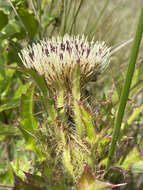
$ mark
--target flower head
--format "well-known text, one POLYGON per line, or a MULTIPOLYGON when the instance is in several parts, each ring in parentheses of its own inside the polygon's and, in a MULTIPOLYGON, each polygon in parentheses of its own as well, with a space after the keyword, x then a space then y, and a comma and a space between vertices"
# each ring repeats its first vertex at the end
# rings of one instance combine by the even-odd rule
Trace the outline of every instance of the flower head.
POLYGON ((93 40, 90 42, 87 41, 87 38, 78 36, 70 36, 66 34, 64 37, 60 37, 43 40, 36 44, 34 42, 33 45, 23 49, 19 55, 22 61, 26 68, 31 68, 35 70, 40 75, 44 75, 45 79, 49 88, 55 89, 61 84, 66 87, 72 84, 73 77, 72 79, 73 70, 78 63, 80 66, 81 85, 84 85, 87 81, 91 80, 93 76, 97 73, 101 73, 108 65, 110 56, 110 48, 106 48, 105 42, 101 42, 97 41, 96 44, 93 40))

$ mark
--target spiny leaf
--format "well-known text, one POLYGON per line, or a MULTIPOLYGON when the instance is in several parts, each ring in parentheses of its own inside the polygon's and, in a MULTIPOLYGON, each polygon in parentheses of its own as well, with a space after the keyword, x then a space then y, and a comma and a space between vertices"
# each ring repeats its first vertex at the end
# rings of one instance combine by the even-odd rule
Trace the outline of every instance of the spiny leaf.
POLYGON ((54 108, 53 100, 52 102, 49 98, 49 96, 47 87, 44 77, 40 76, 34 71, 31 69, 30 69, 26 71, 33 77, 33 78, 42 92, 43 96, 43 100, 45 107, 46 110, 49 116, 52 121, 55 121, 56 117, 56 110, 54 108))
POLYGON ((87 165, 86 165, 83 173, 77 185, 76 186, 76 190, 107 190, 108 187, 112 187, 110 186, 112 185, 106 182, 103 182, 95 179, 95 178, 92 174, 90 170, 87 165))
POLYGON ((64 97, 64 91, 61 87, 60 90, 57 96, 56 101, 56 106, 58 114, 57 115, 58 117, 57 118, 58 120, 62 120, 63 122, 63 124, 67 122, 67 116, 65 112, 65 108, 64 97))
POLYGON ((94 177, 90 171, 87 165, 86 165, 83 172, 81 177, 77 185, 77 190, 88 190, 89 186, 93 183, 94 183, 94 177))
POLYGON ((81 118, 82 118, 86 129, 87 135, 87 141, 91 143, 94 143, 95 139, 95 130, 93 124, 93 120, 92 116, 88 110, 86 109, 84 105, 80 103, 79 107, 80 105, 81 114, 81 118))
POLYGON ((57 96, 57 102, 56 100, 57 104, 57 108, 61 108, 64 107, 64 90, 61 88, 58 95, 57 96))
POLYGON ((71 163, 71 158, 70 151, 68 147, 65 147, 63 150, 63 155, 62 159, 63 157, 62 161, 63 159, 63 164, 68 174, 69 172, 69 175, 74 176, 73 167, 71 163))
POLYGON ((79 136, 83 136, 84 131, 83 124, 80 113, 80 108, 78 102, 80 99, 80 66, 78 65, 76 65, 75 69, 74 67, 73 76, 73 85, 72 89, 73 101, 74 106, 73 109, 74 113, 74 117, 76 125, 77 131, 79 135, 79 136))
POLYGON ((73 95, 77 101, 78 100, 80 99, 80 65, 76 65, 75 69, 74 67, 73 76, 73 84, 72 91, 73 95))
POLYGON ((35 130, 38 126, 37 122, 34 117, 32 112, 33 110, 33 102, 34 90, 34 86, 32 85, 28 90, 26 94, 24 95, 22 95, 21 102, 21 110, 20 125, 20 129, 22 132, 25 138, 26 142, 26 148, 30 150, 36 149, 35 148, 35 139, 34 132, 35 130))

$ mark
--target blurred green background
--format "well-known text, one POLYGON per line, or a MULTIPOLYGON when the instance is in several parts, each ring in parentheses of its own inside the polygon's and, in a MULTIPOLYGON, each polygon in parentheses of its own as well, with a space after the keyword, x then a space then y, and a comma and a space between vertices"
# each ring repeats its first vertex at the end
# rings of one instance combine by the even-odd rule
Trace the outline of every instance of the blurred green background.
MULTIPOLYGON (((90 40, 94 37, 95 41, 98 40, 105 41, 107 45, 113 49, 125 42, 134 37, 141 6, 142 0, 53 0, 0 0, 0 184, 9 185, 13 185, 12 170, 9 162, 21 177, 25 175, 19 169, 26 171, 34 171, 31 165, 31 160, 36 160, 31 152, 24 149, 24 140, 18 128, 21 117, 21 97, 31 85, 30 77, 24 74, 18 70, 10 69, 11 66, 16 67, 21 67, 22 65, 17 53, 24 47, 33 42, 36 42, 44 38, 60 35, 67 33, 73 35, 85 35, 90 40)), ((142 106, 143 102, 143 45, 142 43, 136 66, 129 98, 122 126, 126 125, 126 132, 117 148, 117 161, 120 157, 123 161, 122 169, 127 171, 131 168, 132 172, 126 173, 125 178, 129 185, 125 187, 120 187, 120 189, 142 189, 143 185, 143 110, 142 106), (136 161, 142 161, 139 163, 136 161)), ((97 125, 99 132, 103 128, 109 126, 113 127, 115 115, 118 105, 122 87, 127 69, 132 43, 129 43, 111 56, 111 61, 108 68, 103 74, 99 76, 97 80, 90 82, 86 87, 91 99, 95 113, 95 119, 99 122, 97 125), (97 117, 101 116, 101 120, 97 117)), ((42 106, 38 98, 40 93, 37 91, 35 96, 34 115, 40 124, 46 120, 42 110, 42 106)), ((114 178, 110 181, 114 182, 114 178)))

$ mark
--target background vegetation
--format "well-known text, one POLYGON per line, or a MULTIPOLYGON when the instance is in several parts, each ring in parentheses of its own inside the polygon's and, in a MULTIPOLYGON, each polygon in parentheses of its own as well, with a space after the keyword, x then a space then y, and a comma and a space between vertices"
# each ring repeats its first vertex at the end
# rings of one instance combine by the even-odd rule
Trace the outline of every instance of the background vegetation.
MULTIPOLYGON (((105 169, 107 162, 109 147, 112 137, 113 128, 122 88, 125 80, 130 54, 132 44, 130 43, 119 50, 112 55, 110 64, 108 69, 96 79, 88 84, 86 88, 89 97, 89 107, 90 111, 86 111, 84 117, 91 118, 96 132, 96 139, 92 150, 93 158, 92 163, 88 161, 83 173, 73 182, 70 177, 56 166, 49 154, 51 150, 49 147, 55 148, 54 140, 47 131, 47 126, 52 125, 47 118, 41 98, 42 96, 37 84, 43 80, 35 77, 34 73, 23 70, 23 65, 18 56, 18 52, 27 45, 47 37, 67 34, 85 34, 90 41, 94 36, 95 40, 103 40, 113 49, 133 38, 137 27, 137 22, 140 12, 141 0, 132 1, 130 0, 123 1, 107 0, 41 0, 1 0, 0 3, 0 156, 0 189, 28 190, 39 189, 83 189, 109 189, 113 188, 118 189, 128 189, 132 190, 137 189, 141 190, 143 186, 143 86, 143 65, 142 43, 136 65, 129 97, 121 127, 121 131, 112 164, 105 179, 105 169), (117 187, 112 184, 124 184, 123 186, 117 187), (88 181, 88 187, 86 187, 86 181, 88 181), (32 78, 37 81, 34 83, 32 78), (52 144, 47 146, 48 142, 52 144)), ((59 158, 56 154, 58 160, 63 159, 59 150, 59 158)), ((68 162, 67 167, 70 171, 71 166, 68 162)), ((56 139, 57 144, 60 142, 56 139)))

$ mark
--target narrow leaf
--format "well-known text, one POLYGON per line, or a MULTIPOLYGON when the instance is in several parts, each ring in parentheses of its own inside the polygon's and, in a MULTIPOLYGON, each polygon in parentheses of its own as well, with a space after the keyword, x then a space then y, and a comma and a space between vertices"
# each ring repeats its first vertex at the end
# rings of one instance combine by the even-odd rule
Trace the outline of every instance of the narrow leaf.
POLYGON ((73 101, 74 106, 73 109, 74 113, 74 117, 76 125, 77 131, 80 136, 83 136, 84 131, 83 124, 80 113, 80 109, 78 101, 79 103, 80 99, 80 67, 81 66, 77 65, 74 70, 73 73, 73 85, 72 89, 73 101))
POLYGON ((82 118, 86 129, 87 135, 87 141, 91 142, 89 143, 94 143, 95 141, 95 130, 93 124, 93 120, 92 116, 88 110, 87 110, 83 104, 80 104, 81 115, 81 119, 82 118))
POLYGON ((32 112, 33 110, 33 102, 34 90, 34 86, 31 86, 28 90, 26 94, 22 95, 21 102, 21 110, 20 125, 20 129, 22 132, 25 138, 26 144, 25 144, 27 149, 31 150, 35 149, 35 138, 34 134, 35 130, 36 129, 38 125, 37 122, 34 117, 32 112))
POLYGON ((56 110, 54 108, 53 100, 52 102, 49 98, 49 96, 47 87, 44 77, 40 76, 34 71, 31 69, 27 70, 27 72, 31 75, 41 91, 43 95, 43 100, 45 107, 46 110, 51 120, 54 121, 56 118, 56 110))

